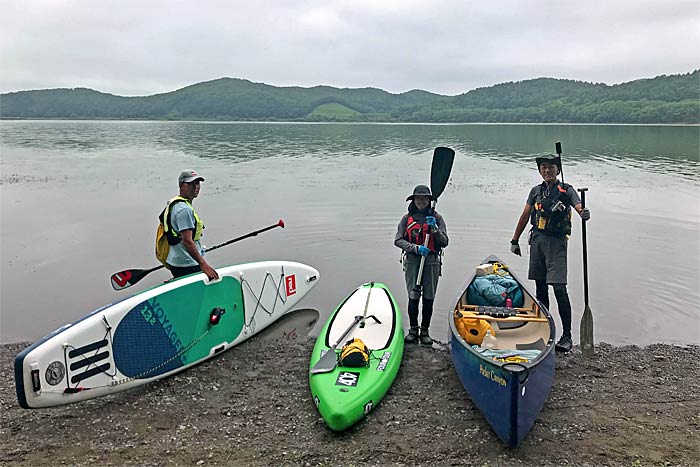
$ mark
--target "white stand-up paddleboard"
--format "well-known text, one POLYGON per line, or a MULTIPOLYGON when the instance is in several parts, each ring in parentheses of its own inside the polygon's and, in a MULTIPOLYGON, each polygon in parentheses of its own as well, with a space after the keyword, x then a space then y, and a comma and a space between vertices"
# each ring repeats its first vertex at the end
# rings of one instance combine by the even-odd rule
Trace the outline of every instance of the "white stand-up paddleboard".
POLYGON ((166 377, 205 360, 242 342, 265 328, 290 311, 318 282, 318 270, 300 263, 283 261, 269 261, 231 266, 217 269, 220 279, 210 283, 202 273, 185 277, 153 288, 95 311, 82 319, 58 329, 21 352, 15 359, 15 382, 19 404, 25 408, 38 408, 67 404, 118 392, 166 377))

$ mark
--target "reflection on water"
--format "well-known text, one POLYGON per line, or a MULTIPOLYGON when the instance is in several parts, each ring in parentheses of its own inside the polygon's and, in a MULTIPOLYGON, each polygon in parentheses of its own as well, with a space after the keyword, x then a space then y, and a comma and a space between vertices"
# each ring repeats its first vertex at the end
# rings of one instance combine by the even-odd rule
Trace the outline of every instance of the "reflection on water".
POLYGON ((163 122, 34 121, 30 132, 26 122, 2 122, 3 143, 8 146, 55 150, 99 151, 125 147, 177 151, 204 158, 224 159, 233 162, 274 156, 297 157, 377 156, 392 150, 414 155, 441 144, 448 144, 459 152, 517 162, 532 154, 553 153, 553 141, 564 141, 564 163, 574 166, 595 161, 663 173, 669 171, 697 179, 700 162, 700 131, 697 126, 567 125, 472 124, 468 125, 426 125, 250 123, 163 122))
MULTIPOLYGON (((437 207, 447 221, 450 238, 436 303, 434 334, 440 339, 447 337, 446 315, 470 270, 488 254, 500 255, 522 278, 527 276, 527 259, 509 253, 509 241, 530 187, 539 182, 533 156, 552 152, 555 141, 562 141, 565 179, 576 186, 589 186, 588 202, 594 217, 588 227, 591 300, 597 339, 612 343, 697 342, 700 324, 700 201, 700 147, 698 127, 574 125, 416 125, 160 122, 35 121, 29 122, 0 122, 1 258, 1 341, 33 339, 104 304, 159 283, 168 275, 155 273, 131 289, 116 294, 109 286, 108 276, 119 269, 151 266, 155 217, 176 188, 175 179, 181 169, 193 166, 207 178, 196 204, 207 225, 205 243, 215 244, 285 218, 288 227, 212 253, 210 261, 217 265, 268 259, 289 259, 308 263, 321 270, 321 281, 303 305, 317 307, 324 318, 357 284, 371 280, 387 282, 404 309, 406 305, 398 251, 392 244, 395 228, 406 207, 405 198, 417 183, 428 183, 432 148, 445 144, 458 151, 452 177, 437 207)), ((576 323, 583 311, 580 225, 575 223, 569 251, 569 286, 576 323)))

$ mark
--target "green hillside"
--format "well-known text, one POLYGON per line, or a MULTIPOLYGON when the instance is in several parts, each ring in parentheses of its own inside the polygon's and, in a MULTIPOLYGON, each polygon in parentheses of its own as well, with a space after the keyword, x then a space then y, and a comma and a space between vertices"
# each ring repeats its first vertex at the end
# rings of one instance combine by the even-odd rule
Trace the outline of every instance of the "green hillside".
POLYGON ((320 105, 316 108, 307 116, 309 120, 316 121, 351 121, 359 115, 360 113, 341 104, 333 102, 320 105))
POLYGON ((318 86, 309 88, 295 87, 277 87, 240 79, 224 78, 192 85, 172 92, 142 97, 123 97, 83 88, 24 91, 0 95, 0 117, 27 119, 127 119, 317 121, 459 122, 694 123, 700 123, 700 69, 690 73, 637 80, 616 85, 547 78, 505 83, 473 90, 459 96, 443 96, 419 90, 393 94, 374 88, 353 89, 318 86))

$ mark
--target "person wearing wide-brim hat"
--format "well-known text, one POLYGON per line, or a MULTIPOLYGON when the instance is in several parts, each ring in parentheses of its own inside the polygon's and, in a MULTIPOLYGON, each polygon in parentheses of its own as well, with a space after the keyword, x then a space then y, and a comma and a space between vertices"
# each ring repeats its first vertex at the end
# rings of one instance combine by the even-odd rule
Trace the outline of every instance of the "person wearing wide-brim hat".
POLYGON ((406 344, 419 342, 425 345, 432 345, 433 341, 429 334, 435 296, 439 278, 441 274, 441 259, 442 249, 448 245, 449 241, 445 222, 442 216, 431 207, 431 201, 434 199, 428 186, 418 185, 414 189, 412 194, 405 199, 410 202, 408 209, 408 213, 403 216, 398 225, 395 237, 394 244, 403 250, 403 264, 408 295, 408 311, 410 327, 409 332, 405 339, 406 344), (420 288, 416 286, 422 256, 425 258, 420 288), (418 316, 421 297, 422 295, 422 315, 419 329, 418 316), (428 243, 424 244, 427 235, 428 243))
POLYGON ((204 250, 200 241, 204 225, 192 206, 194 200, 200 193, 200 183, 205 179, 194 170, 188 169, 182 171, 178 177, 179 195, 169 201, 160 216, 160 220, 163 226, 170 245, 166 261, 166 266, 175 278, 202 271, 210 280, 219 279, 217 271, 207 263, 204 257, 204 250))
POLYGON ((572 349, 571 326, 571 307, 567 289, 567 252, 568 238, 571 233, 571 207, 575 210, 585 222, 591 217, 588 208, 583 208, 578 194, 573 186, 559 181, 558 176, 561 172, 561 157, 552 155, 547 155, 536 158, 539 173, 543 179, 542 183, 532 188, 530 192, 511 241, 511 251, 517 255, 521 255, 519 239, 529 220, 531 225, 529 269, 528 278, 536 282, 536 297, 545 307, 549 308, 548 285, 553 287, 563 328, 562 336, 555 346, 556 351, 567 352, 572 349))

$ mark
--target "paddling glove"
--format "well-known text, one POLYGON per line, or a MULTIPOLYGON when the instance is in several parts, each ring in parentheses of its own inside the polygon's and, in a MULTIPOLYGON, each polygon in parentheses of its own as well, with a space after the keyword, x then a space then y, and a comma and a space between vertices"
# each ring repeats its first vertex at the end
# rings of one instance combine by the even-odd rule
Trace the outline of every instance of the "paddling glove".
POLYGON ((419 246, 418 247, 418 254, 422 256, 428 256, 429 252, 430 254, 430 249, 425 246, 421 245, 419 246))
POLYGON ((590 218, 590 212, 588 208, 583 208, 580 213, 580 215, 583 221, 588 221, 590 218))
POLYGON ((516 240, 512 240, 511 242, 511 246, 510 248, 512 253, 517 254, 515 255, 521 256, 521 250, 519 244, 520 243, 516 240))
POLYGON ((436 218, 433 216, 427 216, 426 218, 426 222, 428 226, 429 226, 431 230, 436 230, 437 228, 436 218))

